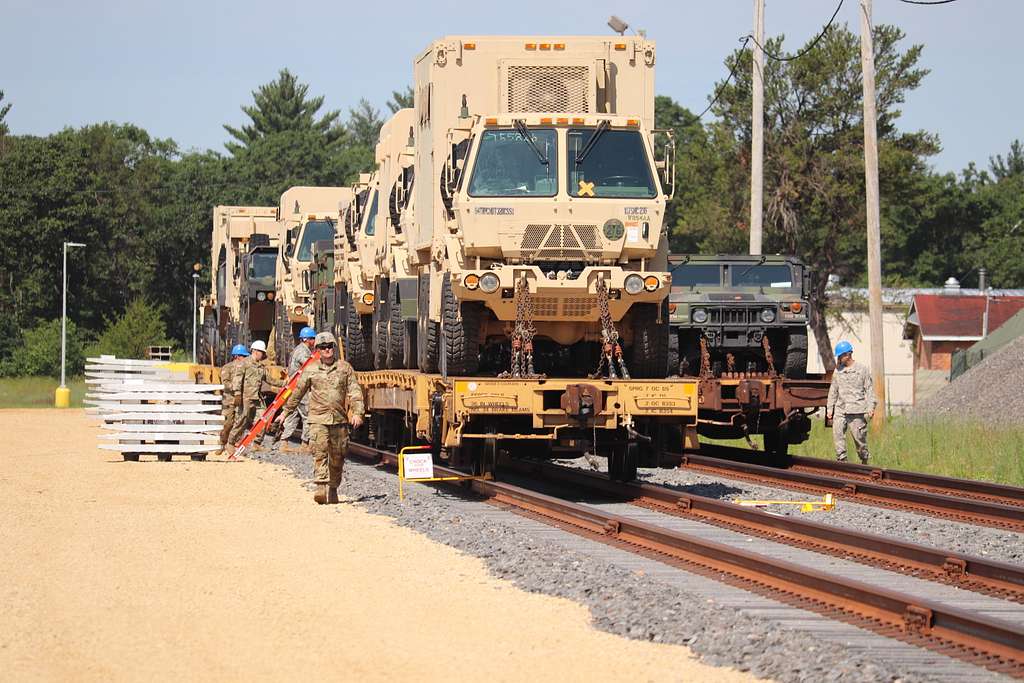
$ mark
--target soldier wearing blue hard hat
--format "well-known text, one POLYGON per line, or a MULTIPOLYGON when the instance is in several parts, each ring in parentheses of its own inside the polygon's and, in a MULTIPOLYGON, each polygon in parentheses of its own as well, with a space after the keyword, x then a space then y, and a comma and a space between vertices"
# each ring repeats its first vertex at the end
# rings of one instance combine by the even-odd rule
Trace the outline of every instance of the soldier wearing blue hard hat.
MULTIPOLYGON (((289 414, 288 419, 284 422, 282 431, 274 446, 283 445, 284 450, 293 450, 288 440, 298 429, 301 417, 301 440, 303 447, 308 444, 309 436, 307 423, 308 409, 308 396, 300 403, 297 411, 289 414)), ((292 351, 289 361, 288 370, 289 377, 293 376, 306 362, 312 356, 316 332, 311 326, 305 326, 300 331, 298 335, 299 342, 292 351)))
POLYGON ((232 348, 230 354, 233 358, 220 368, 220 381, 223 386, 221 393, 222 397, 222 414, 224 418, 223 426, 220 435, 221 452, 224 449, 233 427, 237 404, 239 399, 232 390, 234 375, 240 370, 245 358, 249 356, 250 352, 244 344, 235 344, 232 348))
POLYGON ((853 360, 853 345, 848 341, 842 340, 835 346, 836 368, 833 374, 826 409, 826 424, 831 421, 836 456, 839 461, 846 461, 846 432, 848 427, 851 432, 858 455, 862 463, 867 464, 869 457, 867 442, 867 420, 871 419, 876 408, 876 402, 871 375, 867 368, 853 360))

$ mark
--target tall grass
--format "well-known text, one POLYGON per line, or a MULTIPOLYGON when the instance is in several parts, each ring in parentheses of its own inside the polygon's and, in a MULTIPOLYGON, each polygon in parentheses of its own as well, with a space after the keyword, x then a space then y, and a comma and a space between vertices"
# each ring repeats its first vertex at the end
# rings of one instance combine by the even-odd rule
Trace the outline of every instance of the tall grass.
MULTIPOLYGON (((984 480, 1024 486, 1024 424, 995 427, 971 421, 913 420, 898 417, 891 419, 879 432, 869 432, 870 464, 886 468, 924 472, 952 477, 984 480)), ((825 428, 823 421, 814 419, 810 437, 805 443, 789 447, 792 454, 826 458, 835 458, 831 428, 825 428)), ((848 460, 858 462, 852 439, 847 435, 848 460)))
MULTIPOLYGON (((19 377, 15 378, 0 378, 0 409, 21 408, 45 408, 54 406, 55 390, 59 384, 59 380, 51 377, 19 377)), ((82 401, 86 392, 86 386, 83 378, 75 378, 68 381, 67 385, 71 392, 71 407, 83 407, 82 401)))

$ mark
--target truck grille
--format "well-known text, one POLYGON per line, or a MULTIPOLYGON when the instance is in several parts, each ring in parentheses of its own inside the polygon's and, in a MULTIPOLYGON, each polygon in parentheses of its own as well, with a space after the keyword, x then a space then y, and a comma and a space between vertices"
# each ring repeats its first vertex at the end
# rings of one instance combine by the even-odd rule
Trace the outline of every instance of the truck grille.
POLYGON ((713 308, 709 310, 709 322, 713 324, 734 325, 762 325, 759 316, 761 308, 727 308, 723 309, 713 308))
POLYGON ((521 244, 522 257, 529 259, 558 260, 584 260, 589 257, 595 259, 600 257, 600 246, 597 236, 597 225, 538 225, 532 224, 527 226, 521 244))
POLYGON ((596 297, 585 296, 583 297, 570 297, 562 300, 556 297, 533 297, 532 301, 534 309, 534 315, 538 317, 553 318, 570 316, 574 317, 593 316, 596 306, 596 297))
POLYGON ((508 69, 507 102, 507 112, 515 112, 585 113, 589 112, 589 88, 588 67, 580 65, 510 65, 508 69))

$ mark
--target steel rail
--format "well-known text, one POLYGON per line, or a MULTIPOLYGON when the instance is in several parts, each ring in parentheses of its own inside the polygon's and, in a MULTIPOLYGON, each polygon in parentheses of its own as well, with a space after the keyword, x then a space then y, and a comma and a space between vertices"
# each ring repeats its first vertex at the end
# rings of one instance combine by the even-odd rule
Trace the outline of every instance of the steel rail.
POLYGON ((501 464, 503 468, 579 488, 680 517, 695 519, 794 546, 895 571, 1024 604, 1024 567, 965 554, 946 551, 896 539, 793 517, 781 516, 722 500, 681 492, 665 486, 638 482, 625 483, 612 481, 602 474, 557 465, 541 461, 510 460, 501 464))
POLYGON ((973 524, 1024 532, 1024 507, 988 502, 951 495, 885 485, 877 482, 784 469, 737 460, 684 453, 680 458, 680 467, 743 480, 767 486, 775 485, 818 493, 831 493, 869 504, 917 512, 973 524))
MULTIPOLYGON (((533 514, 581 534, 677 565, 707 569, 724 581, 727 577, 750 590, 764 591, 785 602, 796 601, 803 607, 903 640, 976 663, 992 670, 1024 678, 1024 633, 1013 625, 942 604, 825 573, 617 515, 502 482, 477 479, 462 484, 494 502, 533 514)), ((395 466, 397 454, 351 442, 350 452, 395 466)), ((440 477, 460 474, 447 468, 434 467, 440 477)))
MULTIPOLYGON (((795 470, 838 475, 898 487, 913 488, 931 492, 964 497, 1007 505, 1024 507, 1024 488, 976 480, 955 478, 916 472, 881 468, 868 465, 810 457, 790 456, 786 468, 795 470)), ((756 463, 765 457, 763 452, 715 444, 702 444, 702 454, 734 460, 756 463)))

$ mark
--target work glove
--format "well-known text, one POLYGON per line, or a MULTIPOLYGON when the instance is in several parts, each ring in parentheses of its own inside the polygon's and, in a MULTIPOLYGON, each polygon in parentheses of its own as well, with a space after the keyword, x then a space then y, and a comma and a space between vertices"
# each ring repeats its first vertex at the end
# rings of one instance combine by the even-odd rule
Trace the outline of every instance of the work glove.
POLYGON ((829 428, 833 426, 833 416, 831 415, 826 415, 824 423, 825 427, 829 427, 829 428))

